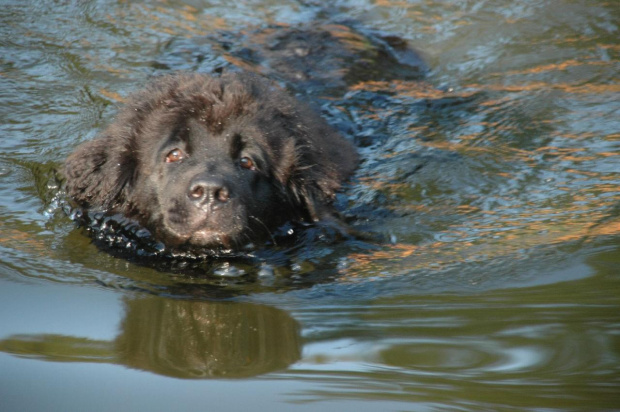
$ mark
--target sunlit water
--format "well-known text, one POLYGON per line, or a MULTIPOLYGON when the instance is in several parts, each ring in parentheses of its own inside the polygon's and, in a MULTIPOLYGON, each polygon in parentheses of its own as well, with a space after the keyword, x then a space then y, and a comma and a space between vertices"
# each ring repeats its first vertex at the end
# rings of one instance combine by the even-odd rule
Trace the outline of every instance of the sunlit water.
POLYGON ((491 410, 620 410, 620 139, 620 5, 605 1, 403 2, 338 1, 324 10, 312 2, 258 1, 243 3, 195 1, 4 2, 0 11, 0 399, 1 410, 249 410, 491 410), (198 38, 223 30, 240 33, 265 24, 352 21, 361 27, 399 34, 424 55, 430 70, 424 83, 414 79, 365 79, 349 85, 345 92, 310 95, 327 119, 358 145, 364 163, 338 203, 352 225, 384 236, 381 244, 350 240, 333 244, 311 228, 297 246, 275 247, 244 258, 150 266, 100 248, 67 217, 54 170, 79 142, 92 138, 113 117, 118 103, 156 74, 177 69, 207 71, 222 61, 222 55, 189 55, 198 38))

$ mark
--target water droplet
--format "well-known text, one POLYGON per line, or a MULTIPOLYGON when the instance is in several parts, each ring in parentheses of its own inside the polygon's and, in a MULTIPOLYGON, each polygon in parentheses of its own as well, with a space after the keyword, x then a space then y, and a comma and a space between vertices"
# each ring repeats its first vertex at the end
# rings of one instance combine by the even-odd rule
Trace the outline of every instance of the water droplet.
POLYGON ((147 229, 143 228, 139 228, 135 233, 135 236, 139 238, 146 238, 151 236, 151 234, 147 229))
POLYGON ((165 250, 166 249, 164 244, 161 242, 157 242, 153 244, 153 250, 154 248, 157 253, 163 253, 165 250))
POLYGON ((262 265, 260 269, 259 268, 258 276, 261 277, 273 277, 275 276, 274 271, 272 267, 268 265, 262 265))

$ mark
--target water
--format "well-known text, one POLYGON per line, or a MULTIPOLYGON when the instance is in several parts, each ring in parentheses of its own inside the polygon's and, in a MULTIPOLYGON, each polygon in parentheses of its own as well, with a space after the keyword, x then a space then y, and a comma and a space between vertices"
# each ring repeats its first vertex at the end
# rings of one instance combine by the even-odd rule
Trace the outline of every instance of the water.
POLYGON ((620 410, 620 88, 619 6, 612 2, 525 1, 403 2, 338 1, 324 10, 312 2, 260 1, 241 3, 194 1, 4 2, 0 15, 0 402, 3 410, 171 410, 415 410, 535 410, 572 411, 620 410), (356 142, 365 161, 339 203, 352 224, 390 239, 380 245, 354 241, 332 244, 311 230, 298 248, 266 250, 250 259, 211 261, 188 268, 182 261, 154 267, 99 249, 64 213, 54 170, 79 142, 90 139, 113 117, 117 104, 154 74, 177 68, 204 70, 222 57, 207 54, 199 65, 180 50, 217 31, 247 32, 260 25, 337 21, 347 18, 362 27, 399 34, 424 55, 430 70, 424 85, 413 78, 359 79, 342 91, 317 91, 312 97, 326 118, 356 142))

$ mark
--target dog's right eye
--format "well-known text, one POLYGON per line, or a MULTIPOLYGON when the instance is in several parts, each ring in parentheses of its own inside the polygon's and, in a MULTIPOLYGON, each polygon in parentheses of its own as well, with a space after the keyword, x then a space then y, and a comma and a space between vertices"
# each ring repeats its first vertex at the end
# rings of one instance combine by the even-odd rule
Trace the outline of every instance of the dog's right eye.
POLYGON ((166 155, 165 160, 166 163, 171 163, 178 162, 184 159, 186 157, 181 149, 173 149, 166 155))
POLYGON ((242 157, 239 161, 242 168, 254 171, 256 170, 256 168, 255 164, 251 158, 247 157, 242 157))

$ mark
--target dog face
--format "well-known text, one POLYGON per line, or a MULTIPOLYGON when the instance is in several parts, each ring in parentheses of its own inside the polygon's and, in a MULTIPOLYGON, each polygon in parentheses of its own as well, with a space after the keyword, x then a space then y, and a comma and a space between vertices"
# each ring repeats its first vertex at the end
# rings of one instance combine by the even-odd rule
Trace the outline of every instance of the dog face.
POLYGON ((141 223, 152 229, 158 238, 168 245, 174 246, 186 244, 208 248, 219 247, 234 248, 268 236, 270 228, 276 227, 291 219, 300 218, 294 201, 286 192, 285 187, 274 178, 273 160, 268 154, 274 148, 260 146, 262 142, 254 125, 233 126, 215 134, 196 118, 178 119, 172 130, 164 130, 167 137, 157 145, 142 148, 144 155, 134 183, 135 189, 129 198, 132 205, 136 205, 136 209, 143 209, 141 205, 152 204, 147 213, 142 213, 141 223))
POLYGON ((331 214, 331 201, 340 184, 354 169, 357 158, 352 146, 328 126, 317 115, 266 81, 250 75, 231 74, 216 78, 196 74, 164 77, 157 80, 144 91, 133 96, 114 122, 97 138, 80 146, 66 161, 64 169, 67 193, 82 208, 121 214, 137 221, 167 246, 177 249, 235 249, 267 238, 272 230, 289 220, 319 220, 331 214))

